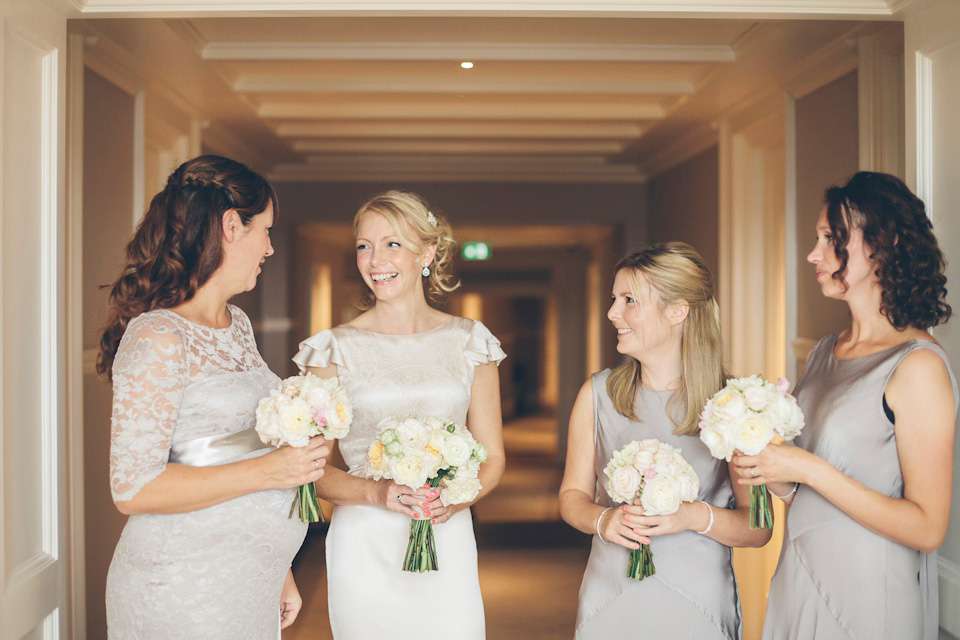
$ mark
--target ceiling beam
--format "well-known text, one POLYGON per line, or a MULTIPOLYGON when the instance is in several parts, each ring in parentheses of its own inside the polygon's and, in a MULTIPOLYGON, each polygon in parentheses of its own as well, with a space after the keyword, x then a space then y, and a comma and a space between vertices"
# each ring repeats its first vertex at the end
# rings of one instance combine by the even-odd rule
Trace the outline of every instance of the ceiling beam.
POLYGON ((713 63, 734 62, 737 56, 732 46, 724 45, 662 44, 552 43, 516 43, 504 42, 482 43, 442 42, 289 42, 221 41, 208 43, 201 49, 201 58, 208 60, 399 60, 422 61, 429 60, 474 61, 535 61, 666 62, 698 62, 713 63))
POLYGON ((402 93, 406 94, 427 93, 511 93, 677 95, 692 95, 695 90, 695 82, 683 79, 655 79, 626 76, 618 77, 587 77, 574 75, 563 77, 466 77, 454 79, 409 76, 405 77, 367 77, 359 76, 343 77, 308 75, 298 76, 251 76, 238 77, 233 84, 233 91, 245 93, 402 93))

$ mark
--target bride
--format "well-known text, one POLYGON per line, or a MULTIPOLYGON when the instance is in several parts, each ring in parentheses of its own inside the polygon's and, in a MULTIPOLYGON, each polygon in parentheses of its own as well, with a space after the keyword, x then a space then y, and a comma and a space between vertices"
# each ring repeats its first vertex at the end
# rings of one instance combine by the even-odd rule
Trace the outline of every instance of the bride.
POLYGON ((416 194, 391 190, 364 203, 354 218, 357 267, 367 287, 366 311, 348 323, 321 332, 304 341, 294 360, 300 368, 324 377, 337 376, 347 390, 355 413, 350 435, 337 442, 346 470, 329 467, 317 493, 336 505, 326 542, 330 622, 335 637, 342 640, 384 637, 421 639, 425 629, 434 629, 448 637, 467 640, 484 637, 484 616, 477 569, 477 552, 469 504, 443 506, 437 491, 425 486, 415 490, 386 480, 365 479, 366 455, 380 421, 386 417, 439 416, 465 424, 490 454, 478 473, 482 487, 477 501, 497 485, 505 468, 497 365, 505 356, 497 339, 479 322, 446 314, 428 305, 427 296, 435 301, 454 289, 448 271, 455 247, 450 225, 416 194), (410 574, 401 570, 408 539, 410 518, 428 517, 434 525, 439 571, 410 574), (434 599, 442 599, 441 606, 425 608, 434 599))

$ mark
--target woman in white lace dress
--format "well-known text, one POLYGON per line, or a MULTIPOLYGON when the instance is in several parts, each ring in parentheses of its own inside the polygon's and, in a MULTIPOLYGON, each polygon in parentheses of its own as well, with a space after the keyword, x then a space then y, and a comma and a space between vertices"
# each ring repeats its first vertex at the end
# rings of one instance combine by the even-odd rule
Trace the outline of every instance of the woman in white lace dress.
POLYGON ((478 578, 476 547, 469 504, 444 506, 429 486, 413 489, 389 481, 364 478, 366 455, 381 419, 391 416, 441 416, 467 425, 475 438, 486 446, 490 457, 480 466, 481 498, 499 482, 504 466, 497 364, 505 357, 497 339, 479 322, 445 314, 427 304, 427 294, 435 298, 453 289, 447 271, 455 248, 449 224, 417 195, 393 190, 372 199, 361 208, 354 220, 358 269, 370 292, 367 311, 348 323, 315 335, 303 342, 294 362, 322 376, 338 376, 351 398, 355 414, 349 435, 337 442, 346 470, 331 467, 318 486, 318 494, 336 504, 326 543, 330 621, 336 640, 451 638, 470 640, 485 638, 484 613, 478 578), (423 573, 401 571, 408 538, 410 519, 427 516, 434 524, 439 571, 423 573))
POLYGON ((108 633, 110 640, 157 640, 189 638, 276 639, 279 627, 293 623, 301 603, 290 568, 307 526, 289 515, 296 486, 320 479, 329 449, 319 436, 302 449, 264 447, 254 432, 256 404, 278 380, 259 356, 248 318, 227 300, 254 287, 263 261, 273 253, 269 236, 277 201, 267 181, 241 164, 218 156, 202 156, 181 165, 153 201, 129 246, 123 274, 112 287, 108 321, 102 334, 98 371, 112 379, 114 392, 109 482, 117 508, 129 516, 108 572, 106 597, 108 633))

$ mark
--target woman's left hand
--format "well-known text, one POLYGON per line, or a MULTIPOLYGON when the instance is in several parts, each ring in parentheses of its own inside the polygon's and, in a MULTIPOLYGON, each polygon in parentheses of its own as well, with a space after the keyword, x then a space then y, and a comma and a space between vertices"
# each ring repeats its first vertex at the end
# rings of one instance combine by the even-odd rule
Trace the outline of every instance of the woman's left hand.
MULTIPOLYGON (((675 513, 668 515, 625 515, 624 520, 633 525, 638 532, 647 537, 652 537, 696 529, 699 522, 708 518, 707 508, 698 501, 693 502, 682 502, 675 513)), ((636 498, 633 503, 634 507, 642 508, 640 499, 636 498)))
POLYGON ((302 599, 297 588, 291 569, 287 574, 281 595, 280 609, 281 629, 289 627, 296 619, 302 606, 302 599))
POLYGON ((432 488, 426 483, 418 493, 428 495, 429 499, 425 498, 420 504, 413 505, 423 511, 423 517, 429 519, 432 524, 441 524, 445 522, 464 505, 454 505, 444 506, 440 498, 440 493, 442 490, 440 487, 432 488))
POLYGON ((736 451, 732 461, 740 478, 738 482, 742 485, 755 486, 773 483, 807 483, 807 469, 816 456, 797 446, 770 443, 760 453, 754 456, 748 456, 736 451))

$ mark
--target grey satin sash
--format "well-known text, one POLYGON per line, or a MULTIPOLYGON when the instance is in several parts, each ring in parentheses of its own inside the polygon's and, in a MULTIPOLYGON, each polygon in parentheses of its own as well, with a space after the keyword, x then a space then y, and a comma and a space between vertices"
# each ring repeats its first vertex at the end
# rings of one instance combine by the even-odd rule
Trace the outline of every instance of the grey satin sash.
POLYGON ((174 444, 171 448, 169 456, 169 462, 191 466, 208 466, 221 463, 227 460, 255 451, 271 447, 261 441, 254 427, 252 427, 241 431, 227 434, 221 434, 174 444))

